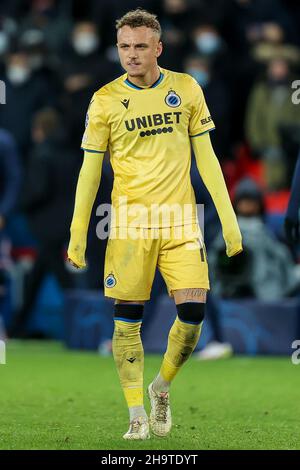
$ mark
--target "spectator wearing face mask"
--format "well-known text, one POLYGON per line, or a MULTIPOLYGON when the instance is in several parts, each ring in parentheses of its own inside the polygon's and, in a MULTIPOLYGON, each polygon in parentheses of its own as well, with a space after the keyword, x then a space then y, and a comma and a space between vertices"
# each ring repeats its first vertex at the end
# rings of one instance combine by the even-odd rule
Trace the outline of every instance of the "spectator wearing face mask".
POLYGON ((246 136, 253 152, 257 157, 262 159, 264 163, 266 180, 267 184, 270 189, 279 189, 286 186, 287 158, 290 156, 285 153, 283 145, 282 133, 289 125, 292 129, 295 125, 300 125, 300 107, 295 105, 292 101, 291 96, 291 88, 292 76, 288 62, 284 59, 279 57, 271 60, 268 65, 266 75, 264 79, 256 82, 252 90, 249 100, 246 115, 246 136))
POLYGON ((38 76, 47 84, 48 93, 57 94, 59 91, 59 82, 57 78, 57 69, 59 64, 58 59, 54 54, 50 52, 47 46, 44 33, 39 29, 27 29, 20 37, 18 42, 21 48, 26 52, 31 70, 33 76, 38 76))
POLYGON ((188 57, 185 62, 184 70, 195 79, 202 88, 209 108, 214 120, 218 132, 211 134, 212 141, 215 149, 221 160, 230 157, 230 147, 229 136, 231 117, 231 106, 229 89, 225 82, 216 77, 213 73, 211 63, 209 59, 196 54, 188 57))
POLYGON ((84 117, 91 97, 95 91, 97 89, 117 76, 119 69, 113 64, 107 60, 101 52, 101 38, 95 24, 89 21, 81 21, 74 25, 71 37, 70 49, 63 58, 60 68, 60 74, 63 90, 63 102, 66 122, 68 127, 70 136, 72 136, 72 143, 76 149, 80 149, 80 141, 83 131, 84 117))
POLYGON ((220 297, 252 297, 260 299, 273 301, 290 295, 295 292, 299 285, 298 277, 296 273, 296 268, 287 247, 275 238, 266 225, 264 220, 265 210, 263 194, 254 181, 250 179, 245 179, 238 184, 234 197, 234 206, 243 239, 244 252, 238 263, 232 262, 227 263, 224 256, 224 250, 221 237, 217 237, 211 248, 209 258, 214 278, 213 287, 213 292, 220 297))
POLYGON ((46 46, 51 53, 59 54, 59 53, 66 43, 72 27, 71 20, 69 17, 69 12, 70 8, 69 2, 58 0, 45 0, 41 1, 31 0, 24 2, 20 2, 19 10, 22 12, 19 22, 20 23, 19 32, 21 36, 27 31, 37 30, 41 31, 44 37, 46 46))
POLYGON ((47 105, 53 104, 54 98, 50 93, 46 83, 43 79, 32 75, 32 71, 30 67, 28 56, 24 51, 16 51, 10 53, 7 58, 4 76, 2 78, 6 85, 6 102, 10 104, 0 107, 0 127, 9 131, 13 136, 16 141, 23 162, 26 162, 31 140, 31 120, 34 113, 43 107, 47 105))
POLYGON ((286 41, 290 43, 298 43, 297 23, 284 5, 284 2, 279 0, 234 0, 232 3, 231 20, 229 27, 232 37, 232 45, 234 44, 235 48, 239 50, 241 54, 246 53, 249 48, 262 40, 264 40, 271 35, 274 37, 282 34, 286 36, 286 41))
POLYGON ((194 26, 191 36, 194 50, 198 55, 207 60, 209 60, 214 74, 218 76, 218 78, 223 79, 229 83, 231 82, 232 71, 231 56, 227 46, 219 31, 213 24, 207 23, 201 23, 194 26))

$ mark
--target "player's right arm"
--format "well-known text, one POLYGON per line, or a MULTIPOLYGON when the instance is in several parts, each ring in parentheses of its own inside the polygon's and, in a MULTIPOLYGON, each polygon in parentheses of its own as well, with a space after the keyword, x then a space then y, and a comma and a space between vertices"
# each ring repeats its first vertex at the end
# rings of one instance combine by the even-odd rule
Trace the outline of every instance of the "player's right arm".
POLYGON ((85 255, 88 229, 92 208, 96 197, 100 182, 101 176, 103 157, 104 154, 98 154, 92 155, 88 152, 85 151, 83 163, 80 172, 77 185, 74 211, 70 231, 71 235, 68 250, 68 258, 74 266, 81 268, 85 267, 85 255))
POLYGON ((68 250, 68 258, 71 264, 79 268, 86 267, 85 255, 87 240, 87 236, 91 213, 100 183, 103 159, 106 150, 109 137, 109 127, 106 120, 102 99, 95 94, 92 99, 87 113, 86 128, 83 138, 82 145, 84 152, 84 158, 78 180, 75 199, 75 206, 70 231, 71 235, 68 250))

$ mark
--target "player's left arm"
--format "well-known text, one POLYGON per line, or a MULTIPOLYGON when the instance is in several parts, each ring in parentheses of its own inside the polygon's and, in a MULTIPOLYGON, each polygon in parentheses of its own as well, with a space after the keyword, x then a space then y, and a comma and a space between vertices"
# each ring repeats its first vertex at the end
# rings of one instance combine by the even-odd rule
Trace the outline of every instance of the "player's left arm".
POLYGON ((201 177, 212 198, 218 213, 221 222, 223 235, 225 242, 227 256, 235 256, 243 250, 242 243, 242 236, 240 231, 235 213, 232 206, 223 175, 219 162, 216 156, 210 140, 209 131, 192 139, 192 144, 196 159, 198 169, 201 177))
POLYGON ((226 246, 226 252, 229 257, 234 256, 242 251, 242 238, 235 213, 232 206, 220 165, 211 143, 209 132, 207 132, 191 139, 198 169, 201 177, 213 200, 221 222, 223 235, 226 246))
POLYGON ((226 246, 226 251, 228 256, 234 256, 242 251, 242 238, 235 214, 230 199, 219 162, 214 152, 210 139, 209 131, 214 130, 214 124, 206 103, 202 89, 192 77, 188 76, 189 86, 191 99, 190 108, 189 131, 198 169, 203 181, 209 192, 212 198, 221 222, 223 235, 226 246))

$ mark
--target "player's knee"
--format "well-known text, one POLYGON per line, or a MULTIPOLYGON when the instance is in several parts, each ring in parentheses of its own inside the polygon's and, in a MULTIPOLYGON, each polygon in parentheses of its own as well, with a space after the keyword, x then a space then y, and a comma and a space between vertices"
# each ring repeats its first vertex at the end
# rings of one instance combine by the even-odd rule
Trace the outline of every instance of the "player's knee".
POLYGON ((187 302, 180 304, 176 305, 178 317, 182 322, 194 324, 199 324, 203 321, 205 314, 205 305, 204 303, 196 302, 187 302))
POLYGON ((121 321, 133 324, 134 323, 138 323, 142 322, 143 316, 144 305, 138 304, 123 303, 122 303, 115 304, 114 309, 114 320, 121 321))

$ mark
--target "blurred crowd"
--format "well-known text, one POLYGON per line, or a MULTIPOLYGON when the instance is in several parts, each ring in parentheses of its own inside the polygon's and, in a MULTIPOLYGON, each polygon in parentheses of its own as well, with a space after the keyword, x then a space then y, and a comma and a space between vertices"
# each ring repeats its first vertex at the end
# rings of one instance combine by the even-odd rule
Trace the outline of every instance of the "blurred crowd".
MULTIPOLYGON (((45 276, 52 272, 63 289, 78 285, 93 289, 101 287, 105 244, 96 238, 96 216, 91 222, 88 253, 89 269, 82 275, 76 275, 65 265, 65 253, 77 178, 82 159, 80 147, 87 107, 93 92, 122 73, 115 44, 115 20, 131 9, 142 7, 157 14, 162 26, 164 51, 158 63, 163 67, 191 74, 202 87, 217 130, 211 134, 215 150, 222 166, 248 248, 239 266, 228 266, 222 257, 223 246, 219 239, 220 233, 217 218, 209 197, 192 165, 192 176, 198 203, 206 202, 206 242, 212 254, 213 273, 221 272, 215 287, 220 296, 252 296, 265 299, 291 295, 297 290, 295 268, 296 254, 287 249, 282 232, 282 219, 288 199, 290 183, 300 144, 300 105, 292 102, 292 82, 300 77, 300 3, 290 0, 84 0, 0 0, 0 78, 5 84, 6 103, 0 106, 0 303, 13 279, 19 288, 14 291, 13 307, 19 319, 28 316, 45 276), (263 240, 259 254, 255 248, 257 239, 263 240), (276 259, 276 268, 270 270, 270 260, 276 259), (243 283, 236 282, 242 275, 243 283)), ((101 185, 96 203, 110 202, 112 171, 106 157, 101 185)))

